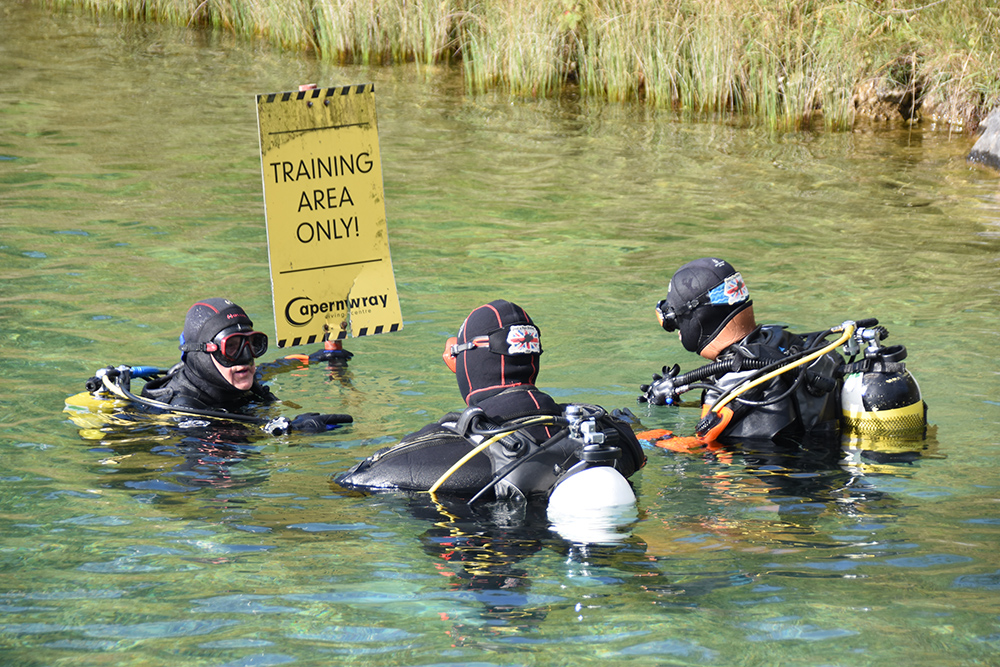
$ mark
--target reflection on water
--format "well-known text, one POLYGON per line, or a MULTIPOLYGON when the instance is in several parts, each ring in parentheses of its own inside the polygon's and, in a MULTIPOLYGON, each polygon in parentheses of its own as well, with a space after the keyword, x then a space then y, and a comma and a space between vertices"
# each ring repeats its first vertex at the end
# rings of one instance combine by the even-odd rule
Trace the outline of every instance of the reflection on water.
POLYGON ((902 130, 869 126, 852 133, 770 135, 729 122, 681 123, 646 109, 595 106, 574 99, 514 102, 501 96, 465 97, 459 72, 448 68, 339 69, 219 34, 60 15, 17 3, 0 9, 0 366, 3 469, 0 473, 0 571, 0 646, 10 664, 82 663, 248 665, 360 661, 377 665, 640 661, 651 664, 988 664, 1000 644, 995 462, 1000 405, 996 354, 1000 202, 997 175, 963 161, 974 139, 923 126, 902 130), (616 545, 581 545, 558 535, 540 513, 465 508, 397 494, 357 496, 330 485, 331 479, 381 447, 460 405, 453 377, 439 361, 443 344, 475 305, 503 297, 525 305, 546 336, 540 387, 557 398, 634 409, 645 428, 691 434, 699 416, 694 409, 636 405, 639 385, 664 364, 698 365, 656 325, 652 310, 677 265, 712 253, 738 265, 753 292, 758 319, 810 332, 853 318, 876 316, 909 351, 907 366, 919 380, 937 434, 917 447, 860 446, 670 450, 649 446, 649 464, 635 476, 638 518, 616 545), (392 256, 405 322, 399 333, 345 342, 355 356, 347 368, 302 367, 273 378, 284 412, 348 412, 356 423, 325 435, 258 439, 139 426, 83 433, 62 414, 63 403, 97 369, 114 363, 172 365, 183 313, 194 299, 223 294, 242 304, 264 332, 273 327, 253 100, 258 92, 375 81, 392 256))
MULTIPOLYGON (((222 429, 210 428, 203 422, 197 425, 184 424, 179 427, 157 427, 157 434, 143 433, 153 429, 136 429, 130 433, 111 433, 93 443, 89 451, 103 456, 96 462, 103 466, 109 466, 105 483, 108 487, 147 490, 154 499, 160 493, 180 493, 194 491, 205 486, 221 489, 253 486, 261 483, 269 475, 265 464, 257 454, 260 448, 250 443, 245 428, 222 429), (191 430, 204 432, 200 436, 191 430)), ((96 434, 92 432, 85 435, 91 437, 96 434)))

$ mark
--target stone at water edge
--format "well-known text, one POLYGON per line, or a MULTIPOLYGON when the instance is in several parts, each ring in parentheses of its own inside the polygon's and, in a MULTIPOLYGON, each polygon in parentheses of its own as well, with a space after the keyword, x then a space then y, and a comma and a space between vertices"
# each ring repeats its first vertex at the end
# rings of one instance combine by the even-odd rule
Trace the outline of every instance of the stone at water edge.
POLYGON ((970 152, 968 157, 969 161, 981 164, 1000 170, 1000 106, 992 110, 980 126, 982 133, 970 152))

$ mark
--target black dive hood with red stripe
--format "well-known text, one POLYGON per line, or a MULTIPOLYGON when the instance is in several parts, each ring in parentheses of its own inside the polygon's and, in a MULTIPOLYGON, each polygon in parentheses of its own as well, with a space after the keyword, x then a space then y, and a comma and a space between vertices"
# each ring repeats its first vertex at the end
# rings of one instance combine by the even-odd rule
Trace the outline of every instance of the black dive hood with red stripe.
POLYGON ((459 330, 456 359, 456 376, 460 392, 467 405, 472 406, 511 387, 534 385, 539 371, 539 360, 541 352, 540 332, 523 308, 504 300, 496 300, 472 310, 459 330))

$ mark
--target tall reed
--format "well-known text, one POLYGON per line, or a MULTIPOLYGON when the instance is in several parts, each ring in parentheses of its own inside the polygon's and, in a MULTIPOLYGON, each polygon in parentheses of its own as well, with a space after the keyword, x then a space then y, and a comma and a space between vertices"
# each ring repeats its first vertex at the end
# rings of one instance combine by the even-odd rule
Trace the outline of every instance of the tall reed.
POLYGON ((569 34, 561 25, 562 12, 560 2, 539 2, 535 0, 504 0, 500 1, 469 2, 462 13, 459 28, 459 46, 467 81, 474 90, 482 91, 499 86, 521 95, 544 96, 561 88, 575 59, 566 49, 564 38, 569 34))
POLYGON ((327 59, 364 64, 386 64, 416 61, 428 64, 450 59, 455 50, 453 34, 455 9, 449 0, 311 0, 317 48, 327 59))
POLYGON ((995 0, 141 0, 42 0, 58 6, 80 6, 129 19, 203 25, 247 35, 260 35, 285 48, 311 50, 332 61, 368 64, 461 62, 468 87, 474 91, 502 89, 518 95, 545 96, 571 88, 586 96, 613 101, 631 101, 693 113, 730 112, 761 120, 776 128, 800 127, 818 121, 831 128, 850 128, 863 90, 876 97, 895 100, 902 113, 914 112, 922 104, 953 120, 978 116, 1000 101, 1000 8, 995 0))

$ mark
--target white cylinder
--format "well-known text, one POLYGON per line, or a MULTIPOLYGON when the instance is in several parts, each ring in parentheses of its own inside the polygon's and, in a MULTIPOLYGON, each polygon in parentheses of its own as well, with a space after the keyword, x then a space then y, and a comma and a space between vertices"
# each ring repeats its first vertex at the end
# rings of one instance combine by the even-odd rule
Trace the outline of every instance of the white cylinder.
POLYGON ((558 484, 550 495, 547 514, 553 530, 569 541, 594 544, 620 542, 629 536, 628 526, 637 519, 634 493, 628 481, 614 468, 607 466, 600 466, 586 469, 570 476, 558 484))

